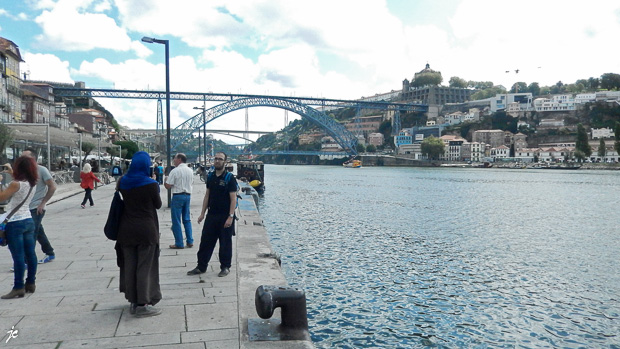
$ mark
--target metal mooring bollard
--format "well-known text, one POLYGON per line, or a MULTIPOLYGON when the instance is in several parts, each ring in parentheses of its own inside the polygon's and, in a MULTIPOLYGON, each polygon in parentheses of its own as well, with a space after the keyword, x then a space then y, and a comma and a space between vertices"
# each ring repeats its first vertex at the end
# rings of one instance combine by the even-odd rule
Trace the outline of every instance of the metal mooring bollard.
POLYGON ((290 287, 270 286, 263 285, 258 287, 255 294, 255 303, 257 314, 263 319, 270 319, 276 308, 281 308, 281 322, 274 319, 263 321, 256 319, 248 319, 248 328, 250 336, 250 340, 309 340, 305 291, 290 287))

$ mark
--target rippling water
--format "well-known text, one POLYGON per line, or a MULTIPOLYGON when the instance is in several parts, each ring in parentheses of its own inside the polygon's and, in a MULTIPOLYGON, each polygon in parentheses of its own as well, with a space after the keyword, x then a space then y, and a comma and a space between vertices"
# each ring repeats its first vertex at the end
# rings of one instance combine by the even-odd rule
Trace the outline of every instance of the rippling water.
POLYGON ((272 166, 266 166, 266 190, 260 209, 274 249, 282 258, 282 265, 290 285, 306 290, 311 337, 318 348, 401 347, 599 347, 620 348, 620 171, 578 171, 371 167, 356 169, 322 166, 272 166))

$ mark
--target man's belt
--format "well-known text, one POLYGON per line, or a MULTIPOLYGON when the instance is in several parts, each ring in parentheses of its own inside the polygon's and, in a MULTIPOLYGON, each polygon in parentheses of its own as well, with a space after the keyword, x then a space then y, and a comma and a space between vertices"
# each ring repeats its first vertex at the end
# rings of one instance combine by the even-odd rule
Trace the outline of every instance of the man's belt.
POLYGON ((185 192, 181 193, 174 193, 171 195, 191 195, 191 193, 188 193, 185 192))

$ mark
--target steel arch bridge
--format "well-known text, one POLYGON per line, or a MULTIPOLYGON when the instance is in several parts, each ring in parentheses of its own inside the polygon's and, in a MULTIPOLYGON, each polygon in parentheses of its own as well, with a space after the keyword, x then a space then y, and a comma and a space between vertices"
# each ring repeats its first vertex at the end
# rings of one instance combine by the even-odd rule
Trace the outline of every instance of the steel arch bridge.
POLYGON ((174 129, 170 136, 174 137, 171 141, 171 148, 174 149, 202 127, 204 125, 228 113, 238 110, 253 107, 273 107, 288 110, 308 119, 314 124, 322 128, 348 153, 352 155, 357 155, 356 147, 357 138, 341 124, 336 121, 324 113, 304 104, 292 100, 269 96, 257 96, 253 97, 242 98, 223 103, 211 108, 205 110, 204 120, 202 112, 189 119, 174 129))
MULTIPOLYGON (((400 129, 400 112, 428 112, 428 105, 413 103, 399 103, 382 100, 344 100, 323 98, 261 95, 188 92, 174 92, 170 91, 170 100, 200 101, 205 102, 220 101, 224 103, 204 111, 209 111, 209 121, 203 122, 201 112, 169 132, 171 136, 171 147, 177 146, 199 127, 227 113, 243 108, 263 106, 280 108, 288 110, 307 118, 313 123, 324 129, 345 151, 351 155, 357 154, 355 147, 358 139, 342 125, 324 113, 309 106, 318 106, 324 110, 330 110, 342 108, 356 108, 359 114, 360 109, 390 110, 394 113, 393 122, 393 133, 400 129)), ((95 89, 58 86, 54 86, 54 95, 61 97, 68 97, 145 99, 160 100, 166 97, 165 91, 124 90, 108 89, 95 89)), ((161 104, 158 104, 158 130, 163 131, 163 119, 161 115, 161 104)))

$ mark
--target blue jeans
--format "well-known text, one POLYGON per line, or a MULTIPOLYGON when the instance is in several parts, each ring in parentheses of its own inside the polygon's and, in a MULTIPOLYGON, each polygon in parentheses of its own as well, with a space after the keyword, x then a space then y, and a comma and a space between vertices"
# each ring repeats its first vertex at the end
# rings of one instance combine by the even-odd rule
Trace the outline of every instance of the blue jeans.
POLYGON ((45 211, 38 215, 37 209, 30 210, 34 224, 35 228, 35 238, 37 242, 41 245, 42 252, 46 254, 51 256, 55 255, 54 250, 49 241, 45 233, 44 229, 42 225, 42 221, 45 215, 45 211))
POLYGON ((181 226, 181 220, 185 229, 186 241, 189 244, 193 244, 192 227, 190 213, 190 203, 191 195, 176 194, 178 195, 172 195, 171 202, 171 207, 172 229, 175 240, 175 245, 179 247, 183 247, 183 236, 181 226))
POLYGON ((34 223, 32 218, 7 223, 6 228, 6 233, 8 242, 8 246, 11 253, 14 265, 14 289, 20 289, 24 288, 24 281, 25 267, 24 260, 27 264, 28 272, 27 274, 26 283, 31 284, 35 283, 35 277, 37 269, 37 257, 35 251, 34 223))

